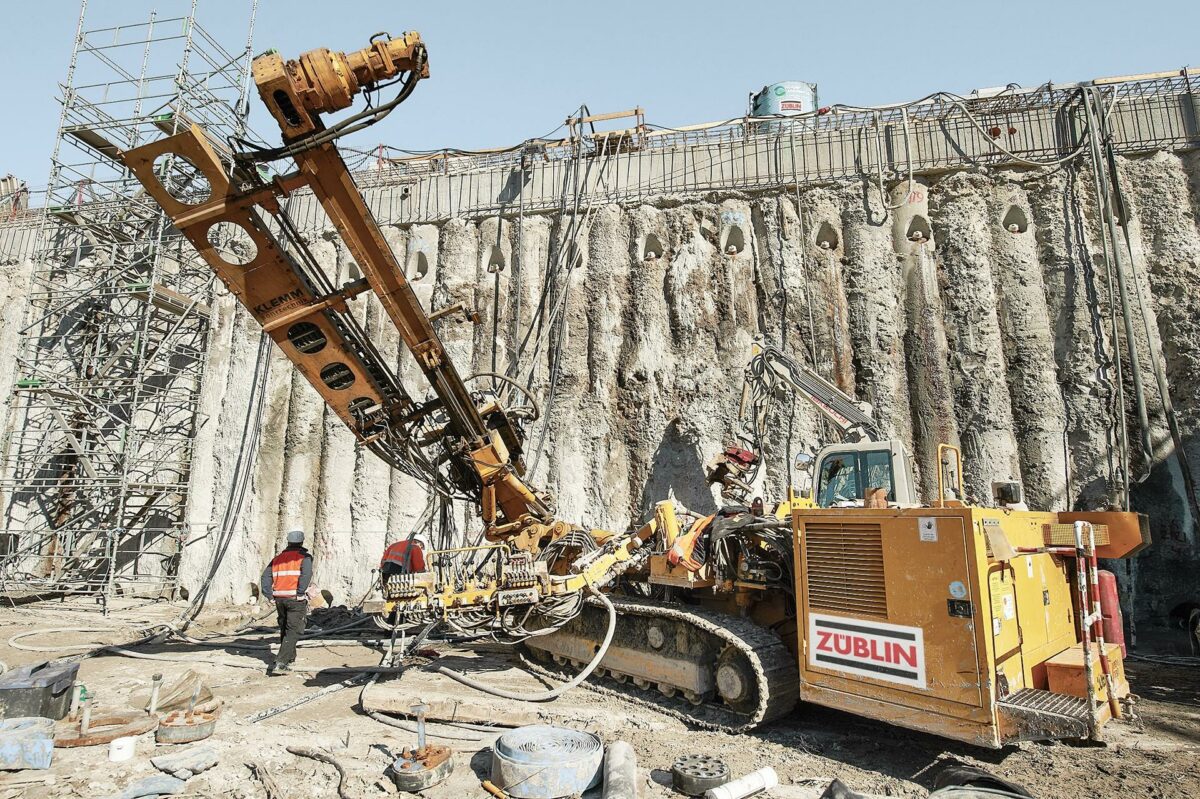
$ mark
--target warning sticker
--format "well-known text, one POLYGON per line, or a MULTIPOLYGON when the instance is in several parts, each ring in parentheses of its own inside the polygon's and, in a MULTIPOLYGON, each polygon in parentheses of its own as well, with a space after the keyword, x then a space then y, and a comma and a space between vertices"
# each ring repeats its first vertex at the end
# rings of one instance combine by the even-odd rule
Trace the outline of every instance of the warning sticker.
POLYGON ((809 614, 808 647, 809 665, 919 688, 926 688, 925 660, 922 629, 877 622, 820 614, 809 614))
POLYGON ((918 522, 919 538, 921 542, 938 542, 938 532, 937 517, 920 517, 918 522))

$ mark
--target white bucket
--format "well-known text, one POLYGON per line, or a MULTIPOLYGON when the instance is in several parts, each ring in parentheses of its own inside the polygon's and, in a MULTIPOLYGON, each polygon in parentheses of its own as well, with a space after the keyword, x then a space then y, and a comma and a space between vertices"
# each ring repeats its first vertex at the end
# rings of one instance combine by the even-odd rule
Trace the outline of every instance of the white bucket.
POLYGON ((134 756, 136 743, 136 737, 119 737, 112 741, 109 746, 109 753, 108 757, 111 762, 122 762, 130 760, 134 756))

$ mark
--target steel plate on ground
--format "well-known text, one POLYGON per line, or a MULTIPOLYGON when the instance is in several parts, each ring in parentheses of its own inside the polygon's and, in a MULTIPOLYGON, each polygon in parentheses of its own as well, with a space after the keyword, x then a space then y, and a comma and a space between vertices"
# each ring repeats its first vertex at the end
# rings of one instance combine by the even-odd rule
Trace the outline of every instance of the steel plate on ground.
POLYGON ((533 725, 519 728, 500 737, 493 748, 492 782, 516 799, 557 799, 582 793, 600 782, 603 747, 599 738, 589 733, 553 726, 533 725))
POLYGON ((672 768, 672 787, 677 791, 689 796, 700 796, 710 789, 721 786, 730 781, 731 773, 727 765, 719 759, 707 754, 691 754, 681 756, 674 761, 672 768))

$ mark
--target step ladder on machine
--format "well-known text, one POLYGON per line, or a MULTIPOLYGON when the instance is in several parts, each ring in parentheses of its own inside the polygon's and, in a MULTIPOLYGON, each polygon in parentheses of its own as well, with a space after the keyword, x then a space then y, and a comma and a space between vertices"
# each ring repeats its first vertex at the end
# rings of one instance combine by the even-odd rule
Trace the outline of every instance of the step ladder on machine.
POLYGON ((1042 547, 1019 547, 1015 550, 1021 554, 1049 554, 1076 560, 1076 587, 1079 611, 1079 626, 1083 673, 1086 686, 1086 699, 1040 689, 1025 689, 1001 701, 1005 704, 1040 714, 1061 715, 1064 721, 1077 720, 1084 722, 1088 739, 1100 741, 1100 729, 1103 723, 1101 702, 1096 689, 1096 655, 1092 645, 1097 644, 1108 709, 1112 718, 1124 718, 1117 692, 1117 681, 1113 673, 1104 636, 1096 548, 1096 530, 1091 522, 1076 520, 1073 524, 1074 547, 1050 543, 1042 547))

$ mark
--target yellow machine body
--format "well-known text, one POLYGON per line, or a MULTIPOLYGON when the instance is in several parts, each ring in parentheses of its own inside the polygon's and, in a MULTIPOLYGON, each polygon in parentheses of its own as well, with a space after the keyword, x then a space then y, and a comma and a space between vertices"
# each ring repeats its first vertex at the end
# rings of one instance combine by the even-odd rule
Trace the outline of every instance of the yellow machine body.
POLYGON ((966 507, 898 509, 792 508, 801 699, 905 727, 989 747, 1026 739, 1081 737, 1087 733, 1086 703, 1077 697, 1049 692, 1047 662, 1079 644, 1073 563, 1048 553, 1020 554, 1011 550, 1043 547, 1075 520, 1093 521, 1099 531, 1098 550, 1102 557, 1125 557, 1147 543, 1142 516, 1129 513, 1067 514, 966 507))

